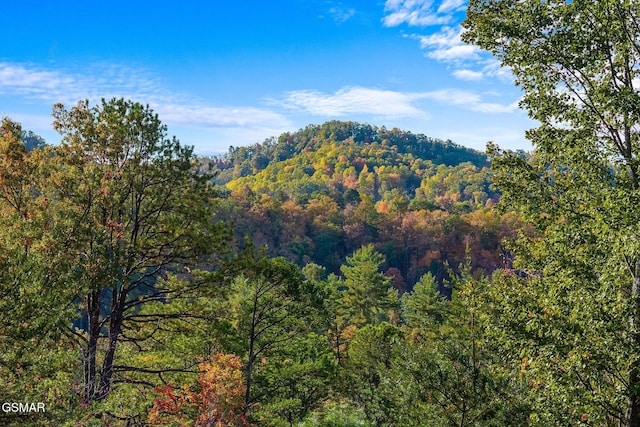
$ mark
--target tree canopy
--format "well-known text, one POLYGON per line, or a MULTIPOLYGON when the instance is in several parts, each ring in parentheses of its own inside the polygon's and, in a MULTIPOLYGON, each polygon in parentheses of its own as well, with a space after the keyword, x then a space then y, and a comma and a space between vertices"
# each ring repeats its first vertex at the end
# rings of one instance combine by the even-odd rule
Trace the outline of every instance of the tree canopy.
POLYGON ((509 67, 525 94, 521 104, 540 125, 526 134, 536 148, 535 161, 528 162, 520 156, 489 145, 495 176, 505 206, 522 211, 537 228, 539 238, 521 240, 514 247, 519 266, 528 272, 527 279, 507 278, 493 289, 495 331, 532 385, 535 419, 542 424, 559 424, 640 425, 640 236, 637 220, 639 213, 640 119, 638 81, 640 70, 640 5, 636 2, 602 1, 497 1, 470 1, 464 38, 493 53, 505 67, 509 67))

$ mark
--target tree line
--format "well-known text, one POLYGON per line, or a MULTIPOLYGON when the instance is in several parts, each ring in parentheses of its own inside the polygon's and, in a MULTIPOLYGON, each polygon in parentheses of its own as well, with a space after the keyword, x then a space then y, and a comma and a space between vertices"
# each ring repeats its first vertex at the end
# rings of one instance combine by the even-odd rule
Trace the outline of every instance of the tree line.
MULTIPOLYGON (((253 165, 262 146, 231 151, 240 159, 237 176, 216 182, 236 169, 235 159, 218 161, 218 177, 173 137, 148 107, 118 98, 92 106, 85 101, 72 108, 54 106, 54 125, 64 138, 60 145, 25 148, 21 126, 5 118, 0 132, 0 373, 3 402, 46 401, 46 413, 1 414, 3 425, 161 425, 369 426, 640 425, 640 248, 638 234, 638 159, 640 6, 633 2, 470 1, 463 38, 494 54, 512 73, 525 94, 520 105, 541 124, 527 134, 537 149, 532 157, 488 145, 492 179, 500 192, 498 204, 482 179, 458 186, 459 200, 446 190, 448 176, 484 176, 483 164, 455 163, 437 167, 378 138, 385 130, 334 123, 305 130, 310 136, 300 147, 272 142, 268 148, 281 147, 253 165), (463 240, 464 254, 445 261, 421 247, 439 269, 414 270, 416 281, 403 290, 389 268, 393 252, 371 238, 354 238, 392 227, 394 217, 407 221, 411 213, 416 218, 441 215, 450 230, 463 228, 472 215, 494 217, 498 224, 515 217, 504 244, 514 268, 480 269, 473 238, 463 240), (286 240, 293 232, 262 232, 285 242, 260 240, 256 230, 243 230, 242 215, 267 216, 260 225, 297 223, 309 233, 298 236, 300 249, 286 240), (359 243, 325 265, 313 261, 332 238, 322 226, 359 243), (415 168, 404 168, 394 153, 413 157, 415 168), (230 224, 236 218, 243 235, 235 235, 230 224), (294 177, 288 187, 279 176, 282 172, 294 177), (290 212, 290 223, 274 220, 285 212, 290 212)), ((395 267, 406 281, 410 271, 395 267)))

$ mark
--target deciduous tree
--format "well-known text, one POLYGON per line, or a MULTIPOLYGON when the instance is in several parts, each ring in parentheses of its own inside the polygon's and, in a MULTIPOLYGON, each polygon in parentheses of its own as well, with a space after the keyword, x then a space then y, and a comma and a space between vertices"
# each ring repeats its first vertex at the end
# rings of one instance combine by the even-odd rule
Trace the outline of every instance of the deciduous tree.
POLYGON ((523 211, 542 236, 537 239, 522 239, 517 251, 520 268, 530 273, 525 285, 514 286, 505 281, 504 287, 494 289, 496 300, 507 305, 495 305, 503 339, 514 359, 519 359, 533 387, 533 400, 537 405, 536 417, 543 424, 575 424, 586 422, 602 425, 640 426, 640 168, 640 98, 638 82, 640 71, 640 3, 633 1, 550 1, 472 0, 469 5, 464 38, 493 53, 515 75, 515 82, 525 91, 521 104, 540 125, 526 134, 536 148, 536 160, 529 162, 517 153, 508 153, 490 145, 496 180, 506 206, 523 211), (520 313, 521 324, 508 318, 509 314, 520 313))

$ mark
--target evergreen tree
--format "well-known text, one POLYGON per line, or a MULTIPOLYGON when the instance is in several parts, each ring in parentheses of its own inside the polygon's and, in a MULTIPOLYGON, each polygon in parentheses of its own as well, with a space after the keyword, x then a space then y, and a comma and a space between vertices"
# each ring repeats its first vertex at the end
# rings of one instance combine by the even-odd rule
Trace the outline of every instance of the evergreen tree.
POLYGON ((345 309, 350 315, 350 322, 357 326, 368 324, 376 324, 389 319, 391 313, 397 306, 398 300, 397 291, 392 288, 390 279, 379 270, 384 262, 383 256, 374 250, 373 245, 366 245, 355 252, 351 257, 347 257, 346 264, 341 267, 344 278, 344 285, 346 289, 343 296, 343 302, 345 309))

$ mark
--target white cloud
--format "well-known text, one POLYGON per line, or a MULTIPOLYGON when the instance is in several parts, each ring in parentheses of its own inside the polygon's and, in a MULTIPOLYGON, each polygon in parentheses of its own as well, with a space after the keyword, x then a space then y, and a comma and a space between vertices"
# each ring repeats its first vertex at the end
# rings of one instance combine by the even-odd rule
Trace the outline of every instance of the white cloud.
POLYGON ((461 80, 476 81, 486 78, 497 78, 505 83, 512 85, 514 81, 513 75, 509 67, 503 67, 496 59, 489 59, 487 60, 483 60, 475 61, 475 65, 479 67, 479 70, 463 69, 458 69, 452 72, 453 76, 461 80))
POLYGON ((281 129, 285 129, 291 126, 291 122, 282 115, 263 109, 252 107, 216 107, 201 105, 167 104, 152 104, 152 106, 159 115, 163 121, 184 125, 192 125, 206 127, 232 127, 255 128, 272 127, 281 129))
POLYGON ((385 26, 393 27, 405 24, 412 26, 437 26, 436 31, 428 35, 413 34, 404 36, 418 40, 422 49, 426 51, 426 56, 440 62, 452 64, 454 68, 453 76, 462 80, 476 80, 495 77, 507 83, 513 83, 513 78, 509 69, 501 67, 498 61, 494 59, 487 59, 488 55, 482 53, 477 47, 464 43, 461 38, 464 31, 460 24, 461 13, 467 6, 467 0, 444 0, 440 1, 426 0, 386 0, 384 8, 385 15, 382 21, 385 26))
POLYGON ((439 61, 448 62, 466 60, 480 60, 479 50, 474 46, 463 43, 461 37, 463 31, 462 28, 455 29, 451 27, 445 26, 435 33, 428 36, 422 36, 414 35, 413 37, 419 40, 421 48, 428 50, 427 56, 439 61))
POLYGON ((75 73, 66 72, 62 70, 50 70, 26 64, 17 64, 5 62, 0 62, 0 96, 5 95, 15 96, 44 101, 52 103, 57 102, 68 104, 74 103, 81 99, 97 100, 97 99, 123 96, 142 101, 148 101, 163 94, 158 81, 149 75, 134 69, 110 64, 97 64, 75 73))
POLYGON ((304 90, 287 92, 284 98, 276 103, 285 108, 302 111, 318 116, 337 117, 353 114, 369 114, 381 117, 423 117, 427 114, 413 104, 423 96, 416 94, 360 87, 341 88, 334 94, 328 94, 313 90, 304 90))
POLYGON ((441 25, 448 24, 452 19, 454 13, 464 9, 466 2, 465 0, 444 0, 437 8, 432 0, 386 0, 384 10, 387 13, 382 20, 384 25, 388 27, 394 27, 405 23, 410 26, 420 26, 441 25))
POLYGON ((420 42, 421 48, 425 49, 434 47, 439 48, 444 48, 462 44, 460 36, 461 35, 461 31, 448 26, 443 26, 440 31, 427 36, 415 36, 420 42))
POLYGON ((466 0, 444 0, 438 8, 438 12, 441 13, 454 12, 466 9, 466 0))
POLYGON ((150 105, 165 123, 192 126, 214 128, 227 127, 272 128, 286 129, 291 126, 291 122, 280 114, 264 109, 242 106, 221 106, 209 105, 200 100, 181 94, 173 93, 163 88, 161 82, 149 74, 126 67, 110 64, 100 64, 74 74, 56 70, 49 70, 22 64, 5 63, 0 63, 0 96, 11 96, 33 100, 45 101, 50 105, 56 102, 73 105, 80 99, 88 99, 93 102, 103 98, 123 97, 150 105))
POLYGON ((356 10, 352 8, 347 9, 340 6, 336 7, 331 7, 328 11, 329 15, 333 18, 336 23, 341 24, 347 21, 356 14, 356 10))
POLYGON ((447 62, 459 60, 474 60, 479 59, 478 55, 477 50, 474 46, 464 45, 458 45, 440 49, 436 49, 426 54, 430 57, 439 61, 447 62))
POLYGON ((52 96, 59 95, 64 90, 75 92, 78 84, 76 80, 70 76, 66 76, 56 71, 41 70, 30 68, 21 64, 15 64, 0 62, 0 95, 15 95, 34 98, 45 99, 51 99, 52 96))
POLYGON ((503 67, 498 60, 492 58, 483 62, 484 64, 482 71, 485 76, 491 77, 495 77, 501 80, 506 83, 513 84, 514 77, 509 67, 503 67))
POLYGON ((307 90, 295 91, 286 93, 283 99, 278 101, 270 101, 288 109, 303 112, 311 115, 329 117, 339 117, 357 114, 373 115, 379 118, 404 118, 429 117, 428 113, 418 103, 425 100, 430 100, 481 113, 511 113, 518 109, 518 101, 506 105, 502 104, 484 101, 482 95, 476 92, 454 89, 445 89, 434 91, 405 93, 401 92, 360 87, 341 88, 333 94, 329 94, 313 90, 307 90))
POLYGON ((462 80, 474 81, 481 80, 484 76, 482 72, 479 72, 466 69, 460 69, 462 70, 457 70, 453 72, 454 77, 455 77, 462 80))
POLYGON ((436 91, 428 92, 422 94, 424 98, 432 99, 447 104, 458 106, 473 111, 483 113, 512 113, 518 109, 519 100, 506 105, 497 103, 485 102, 480 94, 470 91, 455 89, 444 89, 436 91))

